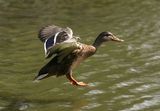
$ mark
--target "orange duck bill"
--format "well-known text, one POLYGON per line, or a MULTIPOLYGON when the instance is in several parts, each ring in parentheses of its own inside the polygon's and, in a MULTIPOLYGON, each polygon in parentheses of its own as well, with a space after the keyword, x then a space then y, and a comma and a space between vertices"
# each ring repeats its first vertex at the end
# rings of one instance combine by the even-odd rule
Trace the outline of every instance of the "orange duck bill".
POLYGON ((108 37, 113 41, 119 42, 123 42, 125 40, 121 39, 120 39, 114 35, 108 37))

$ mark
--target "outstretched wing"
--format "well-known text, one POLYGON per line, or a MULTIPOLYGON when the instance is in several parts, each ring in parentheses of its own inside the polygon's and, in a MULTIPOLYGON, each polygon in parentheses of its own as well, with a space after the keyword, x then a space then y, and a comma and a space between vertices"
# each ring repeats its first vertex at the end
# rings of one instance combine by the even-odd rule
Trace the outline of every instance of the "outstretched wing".
POLYGON ((45 42, 45 40, 51 37, 60 32, 61 32, 65 31, 71 38, 73 36, 73 32, 71 28, 67 27, 66 28, 62 28, 58 26, 52 25, 48 25, 50 26, 46 26, 40 29, 38 36, 39 39, 43 42, 45 42))
POLYGON ((68 27, 66 28, 62 28, 57 26, 51 25, 53 26, 48 26, 41 29, 39 33, 39 38, 43 43, 44 41, 44 45, 45 57, 48 58, 55 54, 56 56, 57 54, 61 55, 62 58, 68 53, 79 47, 77 40, 77 37, 74 37, 73 34, 72 29, 68 27))

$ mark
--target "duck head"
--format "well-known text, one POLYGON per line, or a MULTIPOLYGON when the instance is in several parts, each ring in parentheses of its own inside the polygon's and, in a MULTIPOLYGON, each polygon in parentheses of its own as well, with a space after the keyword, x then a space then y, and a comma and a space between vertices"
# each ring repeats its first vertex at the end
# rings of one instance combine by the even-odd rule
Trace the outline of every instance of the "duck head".
POLYGON ((120 39, 114 35, 110 32, 104 32, 100 33, 93 44, 93 46, 97 48, 98 47, 104 42, 111 41, 119 42, 123 42, 125 40, 120 39))

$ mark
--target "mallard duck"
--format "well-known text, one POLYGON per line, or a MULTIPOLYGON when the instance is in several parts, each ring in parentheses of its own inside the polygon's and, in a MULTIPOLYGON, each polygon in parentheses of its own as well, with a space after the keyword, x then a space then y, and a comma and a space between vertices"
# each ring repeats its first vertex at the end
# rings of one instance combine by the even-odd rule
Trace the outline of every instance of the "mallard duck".
POLYGON ((79 42, 79 37, 73 36, 73 32, 71 28, 67 27, 66 28, 62 28, 58 26, 52 25, 44 27, 39 31, 39 38, 43 43, 44 44, 45 58, 52 58, 48 63, 41 68, 38 74, 35 78, 35 80, 41 80, 43 79, 54 75, 58 77, 64 75, 65 75, 72 85, 81 86, 86 86, 87 84, 83 82, 79 82, 73 77, 73 73, 72 70, 82 62, 82 61, 96 53, 97 50, 102 43, 109 41, 113 41, 122 42, 123 40, 118 38, 110 32, 101 32, 96 39, 92 45, 87 45, 79 42))

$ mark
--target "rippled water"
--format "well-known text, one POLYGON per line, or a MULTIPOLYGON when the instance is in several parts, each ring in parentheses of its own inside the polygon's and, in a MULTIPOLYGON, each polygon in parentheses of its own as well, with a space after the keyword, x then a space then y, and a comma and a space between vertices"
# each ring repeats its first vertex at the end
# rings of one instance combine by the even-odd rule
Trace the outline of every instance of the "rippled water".
POLYGON ((62 0, 0 0, 0 111, 24 111, 22 110, 31 111, 100 111, 160 111, 160 52, 159 47, 160 37, 160 1, 156 0, 97 0, 72 0, 68 1, 62 0), (54 77, 49 78, 38 83, 33 83, 32 80, 42 65, 43 65, 48 61, 44 59, 43 44, 37 39, 37 33, 40 28, 41 27, 48 24, 54 24, 62 26, 68 26, 72 28, 75 34, 81 37, 81 41, 90 44, 100 32, 108 30, 126 41, 123 43, 116 43, 110 42, 103 45, 94 56, 85 61, 81 66, 74 71, 76 78, 81 81, 88 82, 90 87, 83 88, 71 86, 65 77, 56 78, 54 77))

